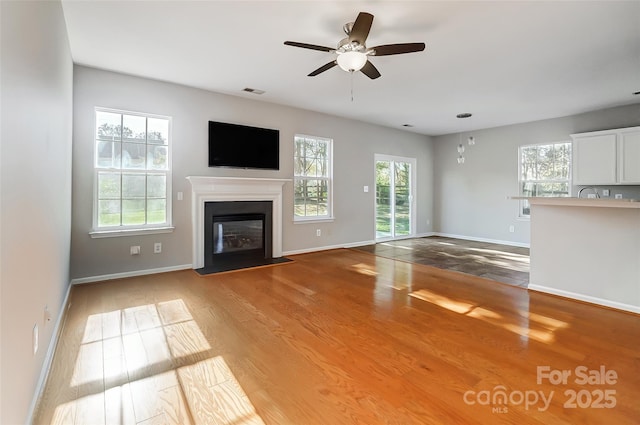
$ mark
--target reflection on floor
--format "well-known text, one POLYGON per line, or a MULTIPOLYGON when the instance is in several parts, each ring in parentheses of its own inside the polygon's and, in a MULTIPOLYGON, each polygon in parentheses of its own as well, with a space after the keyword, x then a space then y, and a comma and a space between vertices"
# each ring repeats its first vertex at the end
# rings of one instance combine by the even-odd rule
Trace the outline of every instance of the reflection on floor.
POLYGON ((358 247, 356 249, 372 253, 379 256, 432 266, 473 275, 504 283, 527 288, 529 281, 529 248, 518 247, 489 243, 433 236, 429 237, 399 240, 358 247))
POLYGON ((190 269, 73 286, 46 385, 32 423, 36 425, 337 425, 513 424, 532 425, 603 424, 637 424, 640 417, 640 364, 638 358, 639 316, 497 283, 471 275, 378 256, 351 248, 296 255, 288 265, 201 276, 190 269))

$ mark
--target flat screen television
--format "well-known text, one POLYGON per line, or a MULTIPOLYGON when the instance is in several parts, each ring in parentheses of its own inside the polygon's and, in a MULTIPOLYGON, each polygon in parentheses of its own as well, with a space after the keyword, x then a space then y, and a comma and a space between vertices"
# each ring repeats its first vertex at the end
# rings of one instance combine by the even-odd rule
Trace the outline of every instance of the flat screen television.
POLYGON ((209 121, 209 167, 227 167, 260 169, 279 170, 279 130, 254 127, 221 122, 209 121))

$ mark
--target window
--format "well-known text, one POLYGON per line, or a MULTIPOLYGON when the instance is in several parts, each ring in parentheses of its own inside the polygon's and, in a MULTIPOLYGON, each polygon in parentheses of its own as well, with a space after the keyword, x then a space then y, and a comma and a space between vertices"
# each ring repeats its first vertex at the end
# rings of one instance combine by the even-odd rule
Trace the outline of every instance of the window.
POLYGON ((308 136, 297 135, 293 138, 295 142, 294 157, 294 220, 300 221, 305 220, 332 219, 332 139, 308 136))
MULTIPOLYGON (((519 150, 519 188, 521 196, 536 197, 554 197, 569 196, 571 187, 571 142, 560 142, 556 143, 521 146, 519 150)), ((529 218, 530 212, 530 206, 528 200, 521 201, 520 216, 529 218)))
POLYGON ((95 116, 95 160, 94 233, 165 228, 171 224, 170 193, 171 176, 170 171, 170 118, 112 110, 96 109, 95 116))

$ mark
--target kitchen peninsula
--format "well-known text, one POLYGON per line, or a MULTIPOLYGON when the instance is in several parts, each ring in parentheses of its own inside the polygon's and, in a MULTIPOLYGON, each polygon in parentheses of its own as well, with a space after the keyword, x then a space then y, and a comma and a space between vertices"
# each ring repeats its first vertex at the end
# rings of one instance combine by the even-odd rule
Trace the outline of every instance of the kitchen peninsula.
POLYGON ((598 304, 640 314, 640 202, 627 199, 616 200, 610 199, 556 198, 535 197, 531 198, 512 197, 511 199, 527 199, 531 206, 530 280, 529 289, 598 304))

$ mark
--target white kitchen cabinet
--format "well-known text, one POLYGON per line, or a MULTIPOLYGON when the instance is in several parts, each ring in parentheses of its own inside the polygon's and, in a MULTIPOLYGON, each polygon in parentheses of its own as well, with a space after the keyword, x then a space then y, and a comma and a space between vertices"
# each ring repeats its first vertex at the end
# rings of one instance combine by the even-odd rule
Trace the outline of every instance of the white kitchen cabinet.
POLYGON ((623 131, 619 133, 618 148, 618 182, 621 184, 640 184, 640 129, 636 129, 635 131, 623 131))
POLYGON ((627 128, 616 129, 571 135, 573 142, 573 185, 605 185, 628 184, 640 184, 640 127, 631 127, 627 128))

